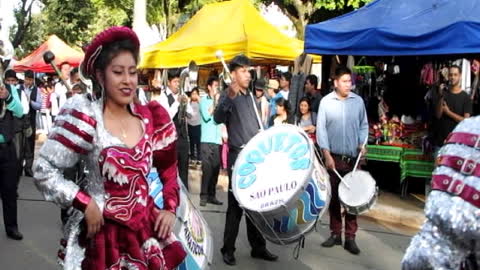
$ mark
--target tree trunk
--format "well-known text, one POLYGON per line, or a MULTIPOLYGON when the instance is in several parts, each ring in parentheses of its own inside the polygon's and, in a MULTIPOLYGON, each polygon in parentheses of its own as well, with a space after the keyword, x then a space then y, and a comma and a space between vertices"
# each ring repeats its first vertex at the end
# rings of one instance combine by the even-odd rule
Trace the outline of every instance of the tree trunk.
POLYGON ((26 4, 27 0, 22 0, 21 15, 20 19, 17 23, 17 31, 14 36, 12 43, 13 47, 16 48, 21 44, 24 38, 25 34, 29 27, 32 19, 32 13, 31 15, 32 6, 34 1, 31 1, 28 7, 26 9, 26 4))
POLYGON ((166 37, 168 38, 170 34, 170 28, 169 30, 170 20, 170 13, 169 0, 163 0, 163 7, 166 23, 166 37))

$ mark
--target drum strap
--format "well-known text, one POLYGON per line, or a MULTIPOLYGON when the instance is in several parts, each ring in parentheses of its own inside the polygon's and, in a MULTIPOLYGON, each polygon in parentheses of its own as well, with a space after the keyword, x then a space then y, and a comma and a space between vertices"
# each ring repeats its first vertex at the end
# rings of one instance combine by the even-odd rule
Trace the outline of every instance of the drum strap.
POLYGON ((301 235, 300 240, 299 238, 298 242, 293 251, 293 256, 295 260, 299 260, 298 259, 300 255, 300 250, 304 248, 305 244, 305 235, 301 235))
POLYGON ((447 137, 446 142, 448 144, 461 144, 472 147, 478 150, 480 150, 480 135, 476 134, 469 133, 463 132, 453 132, 447 137))
POLYGON ((478 161, 471 159, 466 159, 456 156, 445 155, 441 155, 438 159, 438 165, 441 165, 449 167, 465 175, 470 176, 475 176, 480 177, 480 164, 478 161))
POLYGON ((480 191, 473 187, 464 183, 463 181, 453 178, 447 175, 434 175, 432 179, 432 189, 442 191, 459 197, 480 209, 480 191))

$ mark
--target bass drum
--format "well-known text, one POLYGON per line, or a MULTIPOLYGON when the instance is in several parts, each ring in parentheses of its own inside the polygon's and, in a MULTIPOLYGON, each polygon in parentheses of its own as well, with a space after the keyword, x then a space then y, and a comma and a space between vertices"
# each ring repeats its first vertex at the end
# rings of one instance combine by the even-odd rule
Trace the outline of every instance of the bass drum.
MULTIPOLYGON (((199 210, 197 210, 191 201, 188 196, 188 192, 184 186, 180 179, 178 179, 180 190, 180 204, 177 210, 176 221, 173 232, 178 239, 182 244, 187 254, 186 260, 177 267, 178 270, 202 270, 209 269, 212 263, 213 253, 213 237, 207 223, 199 210)), ((148 177, 149 185, 149 192, 155 203, 158 207, 163 208, 163 196, 162 192, 163 186, 155 169, 152 169, 148 177)))
POLYGON ((331 196, 331 191, 328 173, 320 164, 314 153, 314 147, 312 142, 304 131, 294 125, 283 125, 273 127, 254 136, 240 153, 234 166, 232 184, 233 192, 241 207, 245 209, 247 214, 262 233, 266 239, 276 244, 283 245, 290 244, 298 241, 313 229, 317 220, 322 216, 328 207, 331 196))

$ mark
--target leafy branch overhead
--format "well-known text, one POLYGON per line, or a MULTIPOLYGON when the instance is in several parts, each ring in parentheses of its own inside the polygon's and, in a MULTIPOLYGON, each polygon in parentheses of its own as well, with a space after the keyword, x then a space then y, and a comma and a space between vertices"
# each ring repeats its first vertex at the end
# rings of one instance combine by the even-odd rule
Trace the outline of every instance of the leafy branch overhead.
POLYGON ((267 5, 274 3, 279 6, 279 7, 293 23, 297 32, 297 37, 303 40, 304 34, 304 30, 307 24, 320 22, 344 14, 360 7, 373 0, 258 0, 256 1, 267 5))

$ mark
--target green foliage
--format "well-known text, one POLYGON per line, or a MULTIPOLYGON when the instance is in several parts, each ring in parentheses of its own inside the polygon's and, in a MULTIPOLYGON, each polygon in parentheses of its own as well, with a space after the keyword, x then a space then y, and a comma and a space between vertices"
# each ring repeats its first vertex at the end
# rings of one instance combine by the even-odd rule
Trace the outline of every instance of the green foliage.
MULTIPOLYGON (((15 58, 22 59, 42 44, 46 39, 48 35, 44 27, 45 23, 45 18, 40 14, 33 14, 32 17, 32 21, 30 25, 26 30, 23 40, 21 43, 22 44, 15 49, 15 58)), ((10 29, 10 39, 13 40, 15 35, 17 31, 17 24, 10 29)))
POLYGON ((90 26, 96 15, 96 10, 93 4, 90 0, 49 0, 45 2, 45 7, 43 11, 45 13, 47 22, 46 27, 46 31, 50 34, 55 34, 67 43, 73 45, 81 46, 88 42, 91 35, 90 30, 90 26))
POLYGON ((323 8, 327 9, 328 10, 341 10, 346 8, 346 7, 350 7, 356 9, 373 0, 346 0, 348 1, 342 0, 315 0, 317 1, 312 1, 310 2, 315 2, 314 7, 318 9, 323 8), (345 2, 347 4, 345 7, 345 2))
POLYGON ((130 27, 133 13, 129 16, 126 11, 119 7, 108 6, 101 0, 91 0, 96 10, 96 15, 93 19, 89 28, 89 35, 88 39, 94 38, 93 36, 107 28, 111 26, 126 25, 130 27))

